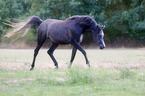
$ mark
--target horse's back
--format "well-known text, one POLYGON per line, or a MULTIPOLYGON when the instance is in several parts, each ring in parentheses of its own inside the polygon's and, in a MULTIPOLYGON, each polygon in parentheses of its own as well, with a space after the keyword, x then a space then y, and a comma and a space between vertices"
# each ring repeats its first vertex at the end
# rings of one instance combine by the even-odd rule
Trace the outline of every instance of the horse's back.
POLYGON ((48 20, 44 20, 40 25, 37 30, 38 32, 42 32, 46 34, 46 30, 47 31, 52 28, 55 28, 56 24, 57 26, 57 27, 63 24, 58 24, 64 22, 61 20, 51 19, 46 19, 48 20))
POLYGON ((39 29, 44 31, 46 36, 48 37, 46 38, 49 38, 52 42, 57 43, 68 43, 71 41, 67 39, 69 39, 67 32, 69 32, 67 30, 67 26, 66 26, 64 21, 60 20, 52 19, 48 19, 44 21, 43 20, 42 24, 41 24, 39 29), (46 29, 44 30, 40 28, 42 28, 46 29))

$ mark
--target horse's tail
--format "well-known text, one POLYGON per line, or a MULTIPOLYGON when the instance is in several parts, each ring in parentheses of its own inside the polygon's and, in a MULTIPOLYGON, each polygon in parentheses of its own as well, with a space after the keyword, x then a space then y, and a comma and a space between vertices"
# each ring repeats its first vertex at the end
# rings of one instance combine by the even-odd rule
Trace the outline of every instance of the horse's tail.
POLYGON ((15 40, 17 40, 22 38, 28 33, 32 26, 33 28, 33 26, 37 28, 39 27, 39 25, 44 21, 42 20, 37 16, 31 16, 28 20, 24 22, 25 21, 19 22, 21 23, 16 23, 15 26, 16 27, 13 31, 6 34, 5 37, 9 37, 8 38, 14 35, 19 33, 24 30, 26 31, 22 34, 23 35, 15 40))

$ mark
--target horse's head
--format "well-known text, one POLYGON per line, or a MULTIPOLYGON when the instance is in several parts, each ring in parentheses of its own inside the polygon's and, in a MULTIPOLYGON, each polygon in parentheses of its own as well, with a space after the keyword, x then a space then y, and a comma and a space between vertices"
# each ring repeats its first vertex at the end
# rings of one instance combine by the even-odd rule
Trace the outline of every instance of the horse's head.
POLYGON ((96 43, 100 46, 100 49, 104 49, 106 47, 104 41, 103 37, 104 37, 103 29, 105 28, 105 24, 104 26, 100 26, 98 23, 96 27, 93 31, 93 38, 96 43))
POLYGON ((106 26, 101 26, 98 24, 97 23, 92 17, 88 16, 72 16, 74 17, 70 17, 70 18, 66 20, 74 20, 75 23, 81 25, 79 26, 85 29, 85 31, 92 31, 93 32, 93 36, 94 40, 100 47, 100 49, 104 49, 106 47, 103 39, 104 35, 103 30, 105 27, 106 26))

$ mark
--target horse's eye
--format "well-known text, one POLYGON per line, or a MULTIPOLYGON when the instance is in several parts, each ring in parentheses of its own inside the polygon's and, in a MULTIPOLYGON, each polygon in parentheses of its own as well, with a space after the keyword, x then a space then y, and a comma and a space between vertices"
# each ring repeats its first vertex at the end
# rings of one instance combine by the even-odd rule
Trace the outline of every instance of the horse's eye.
POLYGON ((102 35, 98 35, 98 37, 102 37, 102 35))

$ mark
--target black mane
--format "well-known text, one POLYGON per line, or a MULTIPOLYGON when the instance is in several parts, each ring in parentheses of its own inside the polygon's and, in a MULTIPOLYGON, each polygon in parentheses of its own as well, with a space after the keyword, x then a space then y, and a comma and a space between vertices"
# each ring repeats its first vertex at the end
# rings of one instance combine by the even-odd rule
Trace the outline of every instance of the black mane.
POLYGON ((97 23, 92 17, 88 16, 81 16, 75 15, 77 16, 73 16, 66 19, 66 20, 71 21, 77 24, 84 25, 86 25, 92 28, 94 28, 97 24, 97 23))

